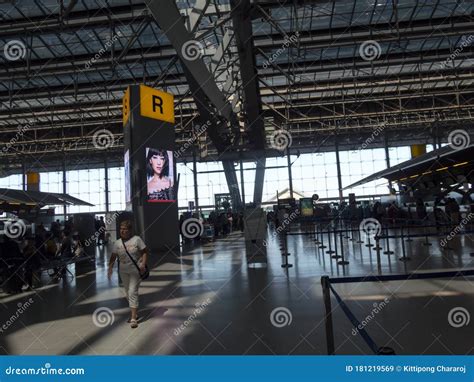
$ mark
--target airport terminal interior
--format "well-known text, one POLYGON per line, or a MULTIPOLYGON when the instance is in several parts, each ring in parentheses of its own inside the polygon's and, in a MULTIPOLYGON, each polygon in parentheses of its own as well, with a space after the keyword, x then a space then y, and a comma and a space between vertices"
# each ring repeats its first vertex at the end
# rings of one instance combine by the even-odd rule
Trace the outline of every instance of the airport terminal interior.
POLYGON ((474 1, 463 0, 2 0, 0 12, 0 354, 23 355, 439 355, 474 355, 474 1))

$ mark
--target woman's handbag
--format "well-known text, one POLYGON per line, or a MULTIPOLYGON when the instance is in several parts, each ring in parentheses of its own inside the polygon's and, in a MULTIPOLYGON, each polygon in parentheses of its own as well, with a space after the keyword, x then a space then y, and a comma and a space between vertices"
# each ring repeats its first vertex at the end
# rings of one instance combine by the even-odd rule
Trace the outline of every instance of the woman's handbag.
POLYGON ((145 265, 145 270, 142 272, 140 272, 140 269, 137 263, 133 257, 131 256, 126 247, 125 243, 122 238, 122 243, 124 247, 126 253, 133 263, 137 269, 139 273, 141 280, 144 280, 148 278, 150 274, 149 269, 147 265, 145 265))

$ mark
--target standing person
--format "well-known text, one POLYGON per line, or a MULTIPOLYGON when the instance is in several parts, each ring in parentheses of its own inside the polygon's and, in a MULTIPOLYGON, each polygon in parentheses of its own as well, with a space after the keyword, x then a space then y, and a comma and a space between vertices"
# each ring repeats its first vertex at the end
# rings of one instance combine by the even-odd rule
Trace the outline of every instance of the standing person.
POLYGON ((102 244, 102 245, 106 244, 105 235, 106 227, 105 223, 104 218, 105 217, 101 216, 99 222, 99 238, 98 236, 99 245, 102 244))
POLYGON ((132 328, 136 328, 138 324, 137 312, 139 304, 139 287, 141 280, 140 274, 145 273, 148 256, 148 251, 144 242, 139 236, 133 234, 131 220, 125 220, 120 225, 120 238, 114 243, 108 269, 108 278, 111 278, 113 271, 113 266, 118 256, 120 264, 120 275, 131 312, 131 316, 129 320, 132 328))

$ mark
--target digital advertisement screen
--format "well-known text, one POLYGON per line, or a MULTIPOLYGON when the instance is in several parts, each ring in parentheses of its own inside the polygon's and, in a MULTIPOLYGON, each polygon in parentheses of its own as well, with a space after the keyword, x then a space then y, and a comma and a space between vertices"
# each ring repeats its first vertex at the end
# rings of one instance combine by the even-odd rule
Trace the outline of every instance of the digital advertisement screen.
POLYGON ((304 198, 300 199, 300 205, 301 215, 304 216, 313 216, 313 200, 310 198, 304 198))
POLYGON ((146 148, 147 189, 147 202, 176 202, 176 197, 174 194, 174 173, 173 152, 169 150, 150 148, 146 148))
POLYGON ((129 155, 129 151, 128 149, 125 153, 124 157, 124 161, 125 181, 125 197, 126 203, 129 203, 131 200, 130 176, 130 164, 129 155))

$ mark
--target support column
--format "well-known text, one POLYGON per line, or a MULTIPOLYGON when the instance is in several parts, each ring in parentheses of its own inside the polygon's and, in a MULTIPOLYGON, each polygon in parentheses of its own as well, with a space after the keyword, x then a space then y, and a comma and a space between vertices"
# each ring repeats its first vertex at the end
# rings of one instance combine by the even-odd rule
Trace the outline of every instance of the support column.
POLYGON ((196 152, 194 149, 193 154, 193 172, 194 192, 194 196, 195 210, 198 211, 199 207, 199 199, 198 190, 197 171, 197 165, 196 156, 196 152))
POLYGON ((24 160, 22 160, 22 187, 23 191, 26 191, 27 187, 26 178, 26 168, 24 160))
MULTIPOLYGON (((67 192, 66 172, 66 165, 64 156, 63 155, 62 166, 62 175, 63 183, 62 181, 63 187, 63 194, 66 194, 67 192)), ((66 204, 63 205, 63 209, 64 221, 66 217, 67 209, 66 204)))
POLYGON ((240 173, 241 189, 241 193, 243 209, 245 209, 245 203, 246 205, 245 196, 245 190, 244 181, 243 162, 241 158, 240 161, 240 173))
MULTIPOLYGON (((384 136, 384 147, 385 153, 386 167, 389 168, 390 168, 390 157, 389 152, 388 137, 386 133, 384 136)), ((392 183, 389 179, 388 184, 390 192, 391 194, 392 187, 392 183)))
POLYGON ((293 198, 293 187, 292 178, 291 161, 291 157, 289 147, 287 147, 287 160, 288 170, 289 182, 290 198, 293 198))
POLYGON ((256 207, 260 207, 262 202, 262 198, 264 182, 266 159, 265 157, 261 157, 257 159, 256 164, 255 180, 254 187, 254 197, 253 201, 256 207))
POLYGON ((335 139, 335 151, 336 155, 337 175, 338 183, 339 199, 341 203, 343 200, 342 181, 340 165, 339 149, 338 138, 336 134, 335 139))
POLYGON ((104 166, 105 184, 105 206, 106 212, 109 212, 109 184, 108 177, 108 162, 106 157, 104 160, 104 166))

